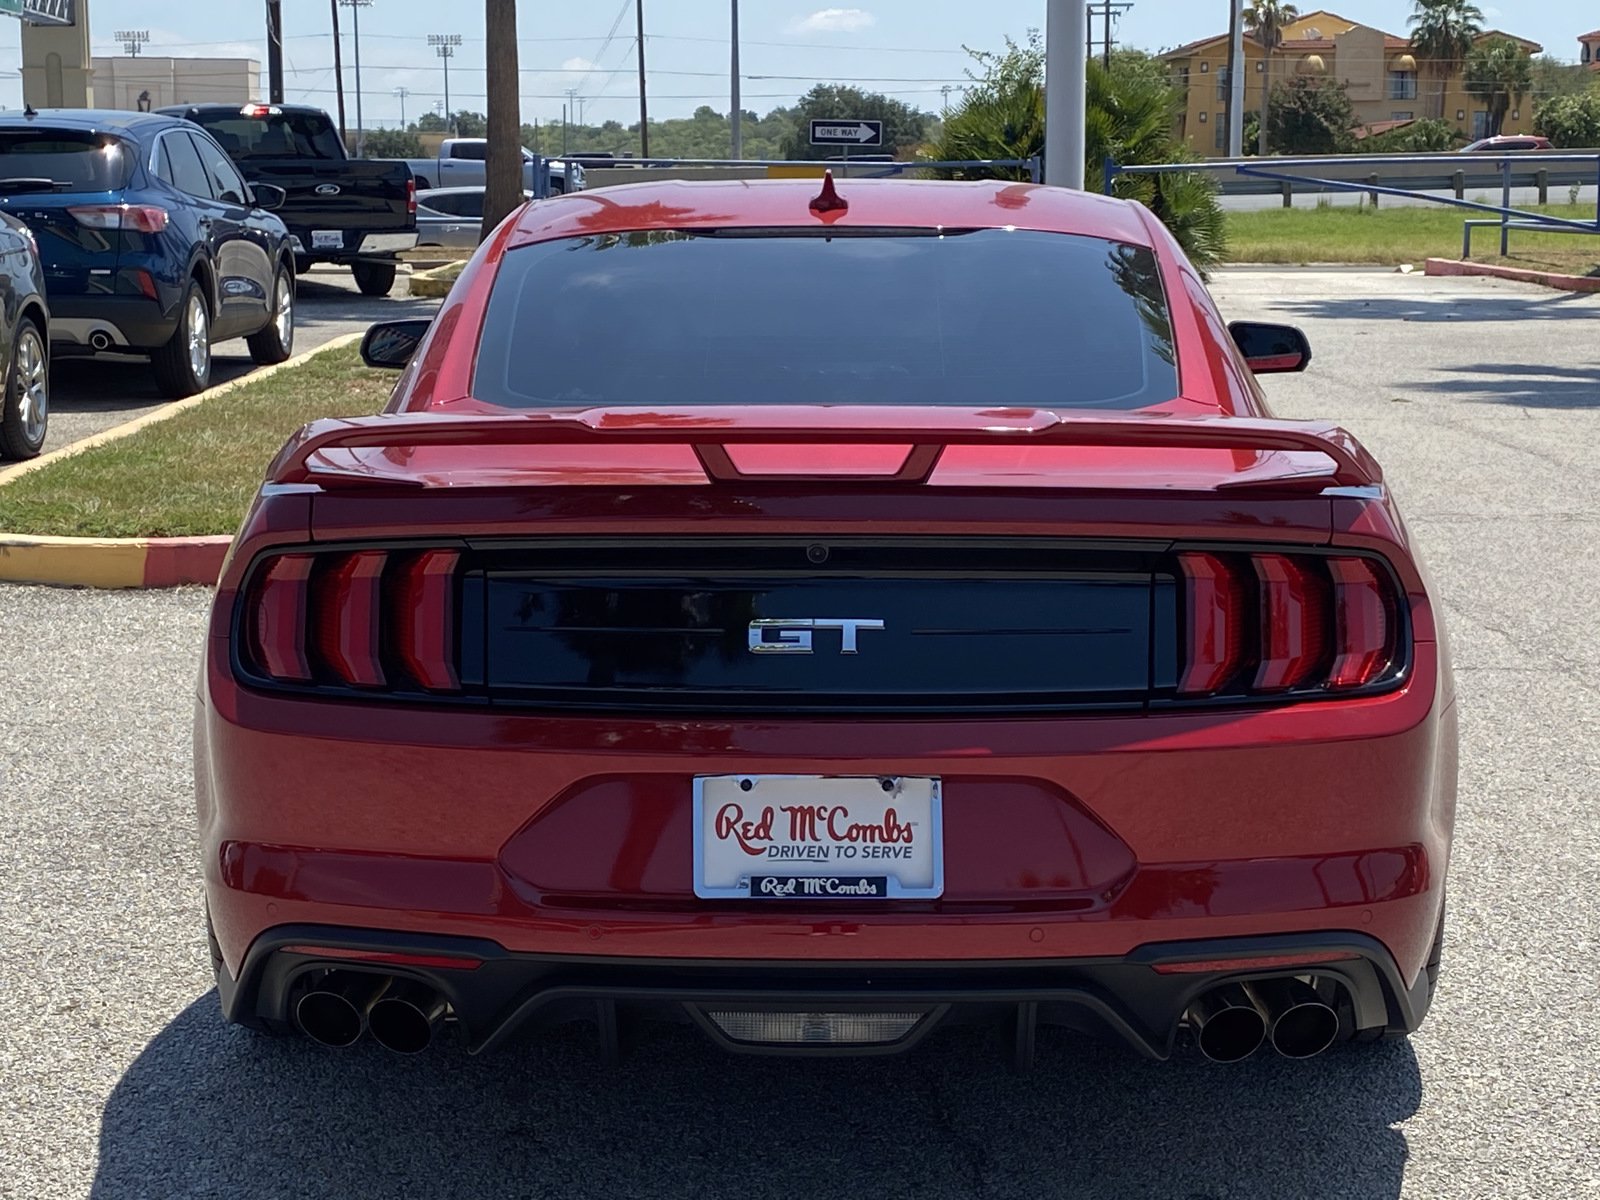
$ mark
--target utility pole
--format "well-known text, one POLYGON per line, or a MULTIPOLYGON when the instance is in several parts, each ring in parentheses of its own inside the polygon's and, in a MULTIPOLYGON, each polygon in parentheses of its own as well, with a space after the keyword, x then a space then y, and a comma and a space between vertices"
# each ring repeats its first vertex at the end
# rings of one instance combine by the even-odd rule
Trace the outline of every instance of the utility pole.
POLYGON ((442 59, 444 76, 444 109, 448 133, 455 133, 454 115, 449 102, 449 62, 455 52, 455 47, 461 46, 462 38, 460 34, 429 34, 427 40, 429 45, 436 48, 436 54, 442 59))
POLYGON ((269 79, 269 103, 281 104, 284 98, 282 27, 281 0, 266 0, 268 73, 269 79))
POLYGON ((405 102, 410 93, 410 89, 401 86, 394 89, 393 94, 400 100, 400 127, 402 131, 406 130, 408 126, 406 119, 405 106, 405 102))
POLYGON ((952 85, 945 84, 941 86, 939 90, 942 98, 942 111, 941 116, 947 118, 949 111, 949 95, 952 90, 952 85))
POLYGON ((360 43, 359 38, 359 12, 362 7, 370 6, 373 0, 338 0, 339 3, 352 9, 352 18, 355 70, 357 140, 355 157, 359 158, 364 156, 365 133, 362 96, 360 43))
POLYGON ((1082 190, 1084 185, 1086 142, 1085 116, 1087 71, 1085 50, 1088 34, 1088 10, 1084 0, 1049 0, 1047 8, 1046 55, 1046 135, 1045 178, 1047 183, 1082 190))
MULTIPOLYGON (((1109 70, 1114 42, 1112 34, 1113 22, 1120 21, 1120 17, 1134 6, 1131 0, 1097 0, 1089 5, 1090 18, 1099 17, 1103 19, 1103 34, 1101 49, 1103 65, 1109 70)), ((1093 32, 1091 27, 1089 34, 1089 54, 1094 54, 1093 32)))
POLYGON ((742 123, 740 85, 740 67, 739 0, 732 0, 731 20, 731 158, 742 159, 742 123))
POLYGON ((1230 11, 1229 87, 1227 111, 1228 123, 1228 156, 1238 158, 1243 156, 1243 138, 1245 63, 1243 40, 1243 0, 1232 0, 1230 11))
POLYGON ((649 138, 646 79, 645 34, 643 7, 643 0, 635 0, 636 14, 636 35, 639 93, 641 157, 649 158, 649 138))
POLYGON ((339 23, 339 0, 330 0, 332 16, 332 29, 337 109, 341 145, 348 150, 344 88, 343 86, 341 37, 339 23))

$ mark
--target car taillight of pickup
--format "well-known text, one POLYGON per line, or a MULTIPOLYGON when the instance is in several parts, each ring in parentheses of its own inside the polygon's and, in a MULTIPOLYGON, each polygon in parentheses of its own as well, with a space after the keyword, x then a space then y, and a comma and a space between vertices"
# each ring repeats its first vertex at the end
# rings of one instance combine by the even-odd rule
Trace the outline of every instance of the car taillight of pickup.
POLYGON ((191 121, 209 130, 249 182, 277 185, 287 196, 277 212, 291 231, 298 273, 319 262, 349 266, 363 295, 385 296, 393 286, 399 254, 417 245, 415 182, 409 167, 398 161, 349 158, 336 124, 325 111, 307 106, 249 103, 241 105, 209 104, 170 107, 159 110, 191 121))

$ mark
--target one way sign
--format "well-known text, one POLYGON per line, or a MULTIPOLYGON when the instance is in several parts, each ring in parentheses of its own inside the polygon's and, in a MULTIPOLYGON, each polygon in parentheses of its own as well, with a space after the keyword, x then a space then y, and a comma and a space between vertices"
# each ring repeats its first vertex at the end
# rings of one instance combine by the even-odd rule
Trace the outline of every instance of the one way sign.
POLYGON ((814 120, 809 121, 810 145, 835 145, 880 147, 883 143, 883 122, 879 120, 814 120))

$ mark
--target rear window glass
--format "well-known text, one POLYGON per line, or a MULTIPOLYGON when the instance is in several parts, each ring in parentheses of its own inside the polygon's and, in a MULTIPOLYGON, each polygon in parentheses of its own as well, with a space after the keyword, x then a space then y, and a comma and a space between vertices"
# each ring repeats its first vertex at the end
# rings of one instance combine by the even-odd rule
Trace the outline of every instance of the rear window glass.
POLYGON ((579 405, 812 404, 972 405, 1002 402, 1073 408, 1134 409, 1170 399, 1178 393, 1172 334, 1157 263, 1149 249, 1087 237, 1023 231, 834 231, 828 236, 790 230, 608 233, 518 248, 504 258, 488 307, 473 392, 481 400, 518 408, 579 405))
POLYGON ((26 129, 0 130, 0 192, 4 191, 4 181, 24 179, 48 179, 67 191, 107 191, 126 187, 132 173, 133 157, 125 143, 114 137, 86 131, 58 130, 31 126, 26 129))
POLYGON ((312 113, 279 113, 257 118, 236 113, 202 113, 190 118, 208 130, 234 161, 265 158, 298 158, 341 160, 345 158, 336 128, 326 116, 312 113))

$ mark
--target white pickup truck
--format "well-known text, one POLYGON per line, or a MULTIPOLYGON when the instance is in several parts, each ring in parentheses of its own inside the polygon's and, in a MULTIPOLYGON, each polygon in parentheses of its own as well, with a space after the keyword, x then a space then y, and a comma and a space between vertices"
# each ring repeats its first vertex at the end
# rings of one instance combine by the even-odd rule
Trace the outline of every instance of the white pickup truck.
MULTIPOLYGON (((464 186, 484 186, 486 182, 487 139, 482 138, 450 138, 443 141, 437 158, 403 159, 410 166, 419 190, 464 186)), ((550 159, 550 186, 553 193, 581 190, 584 185, 582 168, 576 164, 550 159)), ((534 191, 538 156, 523 148, 523 185, 525 190, 534 191)))

